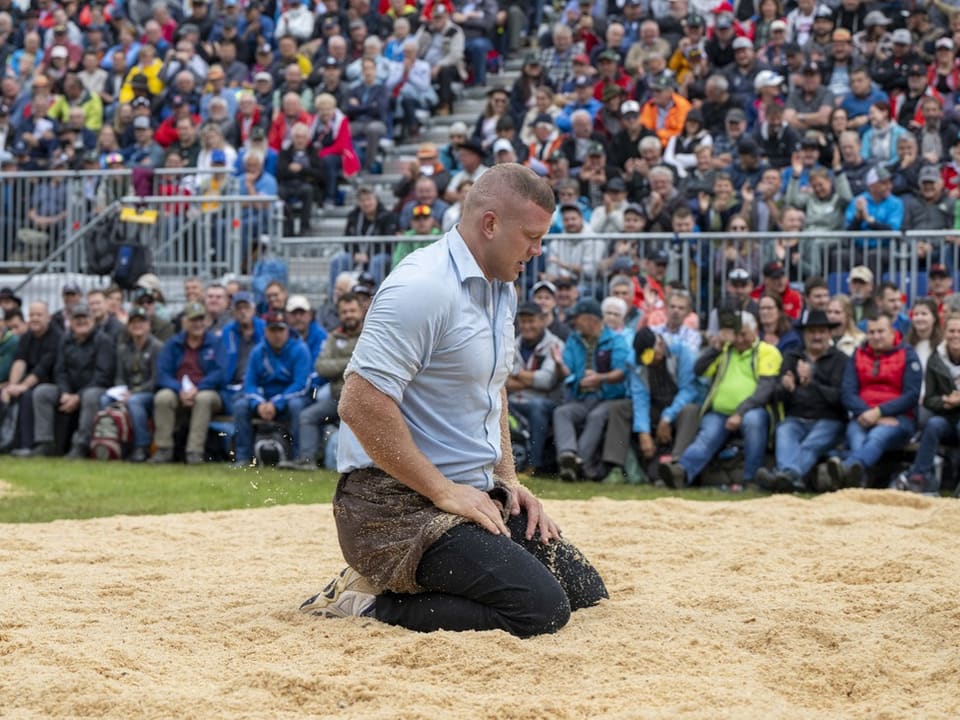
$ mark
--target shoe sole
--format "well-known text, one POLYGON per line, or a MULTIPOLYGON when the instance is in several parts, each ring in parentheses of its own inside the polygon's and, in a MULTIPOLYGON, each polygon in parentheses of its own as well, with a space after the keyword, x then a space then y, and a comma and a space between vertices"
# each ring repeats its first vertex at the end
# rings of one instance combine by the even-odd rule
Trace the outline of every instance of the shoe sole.
POLYGON ((362 615, 372 593, 347 589, 357 578, 357 573, 348 567, 326 585, 322 591, 303 602, 299 608, 301 612, 322 617, 330 617, 337 618, 362 615))

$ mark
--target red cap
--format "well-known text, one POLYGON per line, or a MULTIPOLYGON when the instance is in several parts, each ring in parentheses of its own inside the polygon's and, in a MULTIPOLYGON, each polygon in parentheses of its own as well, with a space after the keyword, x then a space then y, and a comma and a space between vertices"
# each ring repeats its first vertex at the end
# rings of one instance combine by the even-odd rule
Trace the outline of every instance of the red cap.
POLYGON ((591 65, 589 58, 586 54, 578 54, 572 58, 572 62, 574 63, 587 65, 591 65))

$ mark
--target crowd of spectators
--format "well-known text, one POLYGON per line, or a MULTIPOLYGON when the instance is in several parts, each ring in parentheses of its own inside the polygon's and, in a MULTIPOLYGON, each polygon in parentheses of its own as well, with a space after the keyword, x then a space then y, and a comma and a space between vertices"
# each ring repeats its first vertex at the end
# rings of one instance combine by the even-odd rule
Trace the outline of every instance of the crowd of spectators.
POLYGON ((58 456, 79 459, 91 457, 97 411, 113 406, 123 407, 129 415, 133 438, 127 450, 130 462, 168 463, 180 459, 189 464, 203 464, 210 456, 208 440, 212 419, 222 416, 231 429, 234 465, 244 468, 253 462, 257 426, 272 430, 281 424, 289 434, 292 448, 282 464, 292 469, 314 469, 325 456, 320 442, 325 426, 338 423, 337 406, 344 371, 362 327, 363 318, 376 287, 369 277, 345 274, 336 285, 336 293, 325 307, 315 309, 304 295, 290 295, 278 280, 266 287, 266 305, 259 314, 253 294, 236 283, 203 285, 196 277, 184 281, 185 304, 176 315, 166 304, 155 275, 142 275, 132 302, 127 305, 118 286, 84 292, 72 282, 63 286, 63 307, 53 314, 42 300, 23 306, 22 299, 7 287, 0 291, 0 416, 15 413, 5 451, 19 457, 58 456))

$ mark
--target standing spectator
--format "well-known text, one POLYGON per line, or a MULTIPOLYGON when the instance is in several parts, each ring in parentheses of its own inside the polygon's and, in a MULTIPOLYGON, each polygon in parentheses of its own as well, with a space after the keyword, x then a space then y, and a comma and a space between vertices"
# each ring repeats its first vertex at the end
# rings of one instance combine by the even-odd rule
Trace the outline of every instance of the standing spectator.
POLYGON ((780 299, 784 311, 791 320, 798 320, 804 306, 802 296, 789 285, 783 264, 778 261, 772 261, 765 264, 763 268, 763 284, 757 287, 751 294, 752 299, 758 300, 764 293, 768 293, 780 299))
POLYGON ((72 437, 68 459, 81 459, 88 456, 94 417, 99 407, 99 399, 114 379, 116 361, 113 337, 96 332, 92 313, 86 302, 79 302, 71 309, 70 330, 61 338, 53 373, 53 383, 39 385, 33 395, 35 434, 34 456, 47 456, 55 453, 54 438, 55 419, 58 413, 64 415, 79 415, 78 426, 72 437))
POLYGON ((885 452, 905 445, 916 430, 915 418, 922 379, 920 362, 914 350, 900 340, 888 315, 881 313, 867 320, 867 342, 856 350, 847 365, 842 384, 842 401, 852 418, 848 423, 846 433, 848 452, 844 458, 831 457, 827 463, 833 488, 862 487, 868 483, 865 472, 877 464, 885 452))
POLYGON ((126 332, 120 336, 116 349, 116 371, 112 387, 124 387, 122 395, 101 395, 99 407, 104 408, 112 402, 121 402, 126 406, 130 414, 133 432, 134 447, 129 459, 132 463, 142 463, 148 459, 152 440, 149 425, 153 414, 154 398, 157 381, 157 360, 164 343, 151 333, 151 320, 146 309, 138 305, 130 311, 126 332))
POLYGON ((246 368, 243 391, 232 404, 236 430, 235 467, 246 467, 253 461, 254 420, 258 419, 269 422, 276 422, 282 418, 289 420, 293 440, 292 445, 294 458, 299 452, 299 426, 300 414, 307 402, 305 391, 310 369, 310 352, 300 338, 291 335, 285 312, 272 310, 266 314, 264 339, 252 349, 246 368))
POLYGON ((568 338, 562 351, 558 345, 553 348, 553 357, 570 399, 555 409, 553 416, 554 434, 561 479, 568 482, 578 480, 582 476, 596 480, 604 477, 603 466, 598 455, 609 410, 609 402, 626 396, 625 371, 629 350, 623 337, 613 332, 603 324, 603 316, 599 303, 592 299, 583 299, 569 312, 575 331, 568 338))
POLYGON ((223 409, 219 391, 223 381, 222 370, 217 361, 218 338, 207 329, 207 314, 202 304, 190 302, 183 310, 185 329, 166 342, 158 359, 158 390, 155 396, 156 452, 151 459, 152 463, 171 463, 174 458, 174 433, 178 419, 190 419, 186 448, 186 463, 192 465, 203 464, 206 435, 212 416, 223 409))

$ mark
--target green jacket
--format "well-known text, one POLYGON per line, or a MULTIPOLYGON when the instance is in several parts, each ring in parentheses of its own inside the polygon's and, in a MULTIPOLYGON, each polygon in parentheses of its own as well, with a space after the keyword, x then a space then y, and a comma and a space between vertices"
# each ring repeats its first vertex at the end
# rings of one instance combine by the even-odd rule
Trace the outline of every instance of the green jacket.
POLYGON ((16 355, 19 341, 19 337, 15 335, 7 328, 0 337, 0 383, 6 382, 9 378, 11 367, 16 355))

